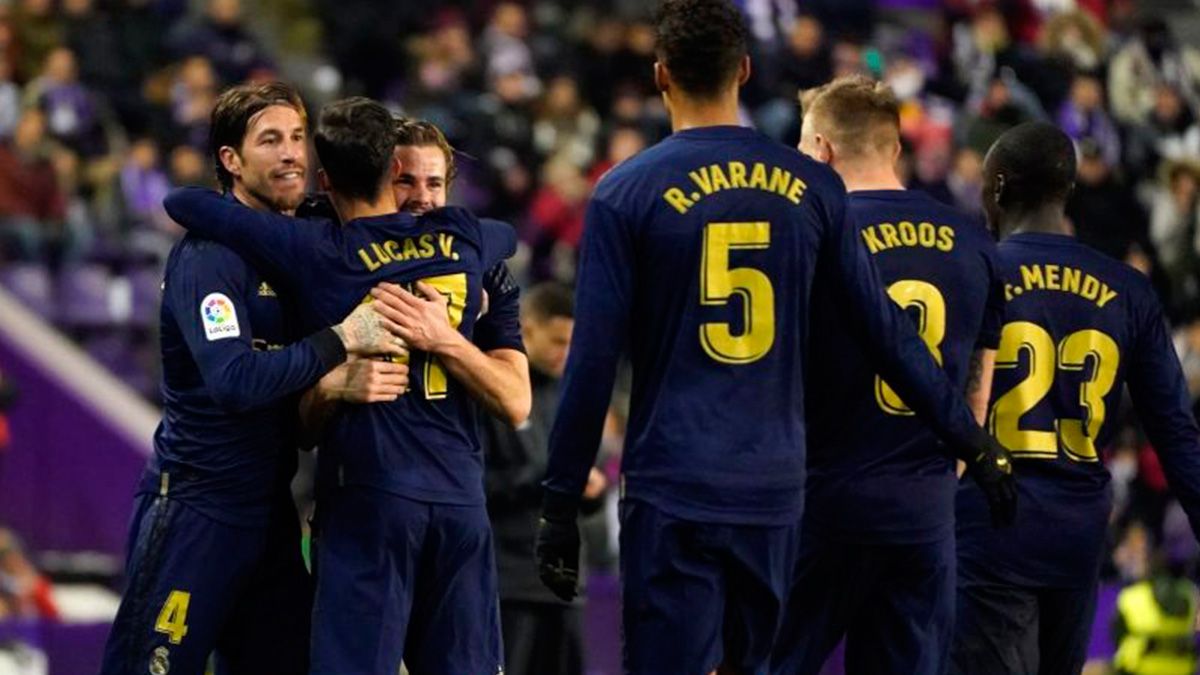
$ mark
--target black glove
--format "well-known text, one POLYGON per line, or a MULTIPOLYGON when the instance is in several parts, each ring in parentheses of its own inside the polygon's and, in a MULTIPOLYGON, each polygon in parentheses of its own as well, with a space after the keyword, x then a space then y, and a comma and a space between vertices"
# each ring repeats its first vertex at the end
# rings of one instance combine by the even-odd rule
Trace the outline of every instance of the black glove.
POLYGON ((543 506, 536 539, 535 552, 540 579, 556 596, 565 601, 571 601, 578 593, 580 544, 580 536, 577 522, 578 500, 546 489, 543 498, 543 506))
POLYGON ((1016 517, 1017 497, 1016 481, 1013 475, 1013 462, 1009 451, 988 434, 981 429, 967 455, 960 455, 967 465, 967 473, 978 485, 987 499, 994 527, 1002 527, 1012 524, 1016 517))

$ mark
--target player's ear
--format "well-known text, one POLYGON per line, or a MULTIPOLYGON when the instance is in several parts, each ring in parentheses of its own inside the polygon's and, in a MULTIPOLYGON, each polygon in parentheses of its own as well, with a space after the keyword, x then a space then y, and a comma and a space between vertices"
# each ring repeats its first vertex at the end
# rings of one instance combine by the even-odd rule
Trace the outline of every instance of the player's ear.
POLYGON ((997 173, 995 177, 994 191, 992 197, 996 206, 1002 206, 1003 195, 1006 182, 1006 176, 1002 173, 997 173))
POLYGON ((218 157, 223 167, 232 175, 236 177, 241 177, 241 160, 236 150, 230 146, 222 146, 218 151, 218 157))
POLYGON ((657 60, 654 64, 654 81, 657 92, 664 93, 668 91, 669 87, 669 73, 666 66, 657 60))
POLYGON ((814 146, 816 154, 814 158, 823 163, 828 164, 833 164, 835 152, 833 146, 829 139, 818 133, 814 137, 814 146))
POLYGON ((318 178, 318 181, 321 191, 328 193, 331 191, 331 185, 326 172, 323 168, 318 170, 317 174, 318 178))
POLYGON ((749 54, 743 56, 739 64, 737 79, 737 82, 739 87, 745 84, 748 80, 751 74, 751 62, 749 54))

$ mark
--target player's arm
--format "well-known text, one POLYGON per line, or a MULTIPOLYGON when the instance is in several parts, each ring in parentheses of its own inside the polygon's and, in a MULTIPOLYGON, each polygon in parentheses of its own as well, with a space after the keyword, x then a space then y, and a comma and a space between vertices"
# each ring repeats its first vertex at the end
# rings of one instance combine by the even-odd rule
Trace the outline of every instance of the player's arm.
POLYGON ((394 401, 408 389, 409 364, 351 356, 348 360, 324 375, 316 385, 304 393, 299 403, 300 431, 300 443, 302 448, 310 448, 317 445, 326 425, 340 403, 362 404, 394 401))
POLYGON ((532 401, 528 364, 520 337, 518 308, 519 294, 515 283, 503 284, 508 271, 500 262, 505 275, 498 280, 493 269, 485 277, 485 289, 492 298, 492 311, 483 317, 476 329, 485 340, 486 352, 450 325, 446 308, 447 299, 431 286, 422 282, 417 283, 418 296, 395 284, 382 285, 372 292, 380 311, 398 326, 398 335, 412 348, 438 355, 444 365, 492 414, 513 426, 518 426, 528 417, 532 401), (498 328, 492 323, 504 323, 498 328))
POLYGON ((334 329, 325 329, 281 350, 260 352, 253 349, 250 322, 244 302, 250 272, 243 261, 227 249, 207 245, 190 250, 180 257, 166 281, 165 299, 196 363, 210 395, 221 406, 232 411, 243 411, 269 404, 311 385, 346 358, 346 344, 334 329))
POLYGON ((847 308, 851 326, 859 336, 874 367, 897 393, 947 444, 955 457, 966 461, 969 471, 987 495, 995 524, 1009 524, 1015 515, 1016 490, 1011 478, 1012 464, 1009 454, 976 423, 973 412, 936 362, 904 311, 889 298, 864 245, 860 244, 857 227, 845 220, 844 203, 828 207, 821 253, 847 308))
POLYGON ((1191 524, 1194 533, 1200 536, 1200 430, 1193 414, 1189 392, 1158 300, 1152 300, 1140 327, 1137 345, 1125 357, 1129 359, 1127 382, 1136 411, 1148 438, 1159 457, 1172 492, 1179 500, 1191 524))
POLYGON ((164 208, 173 220, 196 235, 222 243, 250 262, 259 271, 294 288, 300 287, 312 270, 305 262, 315 259, 323 249, 327 222, 311 220, 302 223, 297 219, 271 212, 253 209, 206 188, 184 187, 172 190, 164 200, 164 208))
POLYGON ((619 361, 626 344, 633 297, 631 232, 617 213, 604 202, 593 197, 586 212, 575 301, 575 324, 561 388, 560 406, 550 435, 548 465, 536 551, 541 580, 560 597, 568 600, 575 595, 578 577, 579 535, 575 517, 598 451, 619 361))

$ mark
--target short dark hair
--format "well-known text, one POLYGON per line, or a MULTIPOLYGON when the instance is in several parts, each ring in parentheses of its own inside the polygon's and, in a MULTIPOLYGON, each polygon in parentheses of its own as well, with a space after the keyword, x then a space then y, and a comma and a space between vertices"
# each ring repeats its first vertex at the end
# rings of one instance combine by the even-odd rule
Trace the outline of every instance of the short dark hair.
POLYGON ((220 158, 220 148, 228 146, 240 151, 250 120, 261 111, 271 106, 280 105, 294 108, 307 125, 307 113, 298 91, 290 85, 282 82, 271 82, 260 84, 245 84, 234 86, 222 92, 216 101, 210 119, 209 150, 215 164, 216 175, 223 189, 232 189, 233 177, 224 167, 220 158))
POLYGON ((1002 134, 991 147, 985 159, 985 170, 992 174, 1005 176, 1000 206, 1007 210, 1025 211, 1037 209, 1050 204, 1065 202, 1073 186, 1076 173, 1076 155, 1073 143, 1066 133, 1053 124, 1042 122, 1028 122, 1016 126, 1002 134))
POLYGON ((851 75, 837 78, 831 82, 800 94, 803 117, 812 116, 816 130, 833 141, 847 154, 858 156, 870 149, 882 150, 899 141, 900 124, 899 103, 889 86, 864 75, 851 75))
POLYGON ((722 91, 737 74, 740 62, 747 53, 748 32, 742 15, 729 0, 664 0, 656 13, 656 57, 668 68, 672 79, 686 93, 702 98, 710 98, 722 91))
POLYGON ((574 319, 574 300, 572 290, 567 286, 559 282, 548 281, 537 284, 526 293, 521 302, 521 310, 522 318, 541 322, 556 318, 574 319))
POLYGON ((446 181, 451 183, 457 174, 457 168, 454 156, 454 150, 441 130, 431 122, 421 119, 402 117, 396 119, 396 146, 436 147, 441 150, 445 157, 447 169, 446 181))
POLYGON ((333 189, 343 196, 375 202, 379 197, 393 160, 396 142, 395 123, 391 113, 382 104, 364 97, 352 97, 328 104, 322 109, 314 143, 319 159, 333 189))

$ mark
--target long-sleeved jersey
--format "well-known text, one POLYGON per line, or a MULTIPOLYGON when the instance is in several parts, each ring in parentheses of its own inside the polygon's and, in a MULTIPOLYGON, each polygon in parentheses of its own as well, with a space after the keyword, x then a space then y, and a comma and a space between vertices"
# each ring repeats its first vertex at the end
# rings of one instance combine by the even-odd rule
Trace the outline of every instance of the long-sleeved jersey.
MULTIPOLYGON (((481 274, 514 252, 515 234, 509 225, 495 221, 479 221, 463 209, 442 209, 420 217, 399 213, 356 219, 342 226, 327 220, 299 220, 234 205, 203 189, 185 188, 173 191, 164 202, 169 215, 192 232, 221 241, 273 275, 295 300, 297 317, 303 327, 327 325, 340 320, 368 298, 370 290, 380 282, 410 283, 423 280, 449 297, 448 314, 452 325, 469 338, 481 306, 481 274)), ((410 392, 391 403, 343 407, 327 427, 322 442, 322 471, 336 471, 339 482, 371 486, 422 501, 461 504, 483 503, 482 464, 474 406, 465 390, 432 355, 414 351, 410 358, 410 392)))
POLYGON ((1163 465, 1170 484, 1196 531, 1200 521, 1200 431, 1192 414, 1189 396, 1161 307, 1149 281, 1138 272, 1087 247, 1066 235, 1023 233, 1009 237, 997 247, 1007 280, 1004 325, 997 360, 988 425, 991 433, 1014 454, 1020 502, 1015 526, 998 530, 991 528, 983 497, 973 485, 964 483, 958 496, 959 553, 965 580, 985 575, 987 579, 1024 585, 1062 587, 1086 586, 1096 582, 1111 505, 1110 477, 1097 452, 1111 440, 1117 426, 1113 418, 1123 385, 1127 385, 1140 420, 1163 465))
POLYGON ((288 333, 277 292, 240 257, 225 246, 189 235, 174 247, 166 265, 161 316, 163 419, 154 436, 155 451, 139 487, 139 492, 158 492, 168 486, 171 496, 220 521, 239 526, 262 525, 267 521, 275 490, 289 483, 295 467, 296 396, 346 357, 338 337, 328 330, 286 347, 288 333))
MULTIPOLYGON (((953 534, 954 502, 957 485, 953 458, 871 366, 845 322, 834 293, 818 279, 813 300, 812 364, 808 374, 808 466, 806 526, 826 536, 875 543, 912 543, 930 541, 953 534)), ((949 207, 920 192, 896 190, 854 191, 848 196, 848 217, 876 266, 891 298, 913 317, 921 335, 955 387, 962 389, 967 382, 969 360, 975 348, 997 348, 1004 305, 1003 284, 993 240, 979 219, 949 207)))
POLYGON ((805 472, 804 380, 809 332, 822 329, 809 323, 810 291, 818 267, 824 265, 851 321, 865 336, 869 355, 904 399, 963 447, 979 432, 964 402, 939 369, 907 317, 886 296, 855 229, 845 225, 845 190, 834 171, 747 128, 716 126, 682 131, 613 169, 598 185, 587 210, 576 298, 576 320, 559 413, 551 435, 547 488, 570 496, 580 495, 597 449, 619 357, 626 351, 633 366, 633 390, 623 467, 625 496, 649 502, 676 517, 715 522, 760 524, 793 523, 802 513, 805 472))

